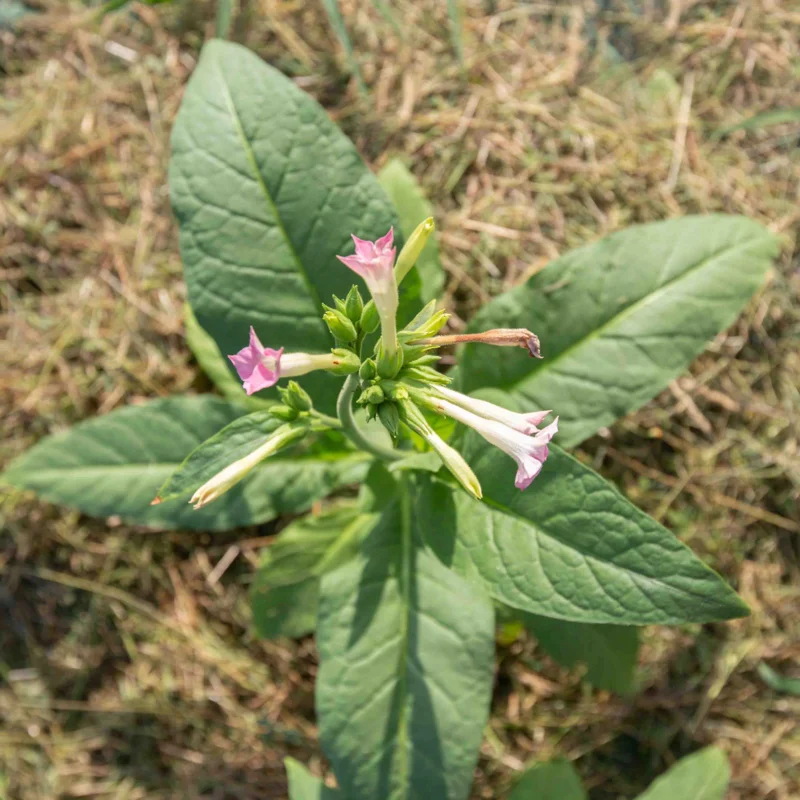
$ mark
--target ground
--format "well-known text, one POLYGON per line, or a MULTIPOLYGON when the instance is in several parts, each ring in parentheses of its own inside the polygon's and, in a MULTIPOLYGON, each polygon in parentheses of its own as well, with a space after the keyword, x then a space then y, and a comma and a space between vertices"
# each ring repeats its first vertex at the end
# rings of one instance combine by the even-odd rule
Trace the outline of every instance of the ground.
MULTIPOLYGON (((800 275, 797 257, 800 173, 797 121, 722 134, 722 130, 763 111, 800 108, 800 6, 778 0, 754 2, 462 2, 463 68, 455 56, 442 0, 393 2, 399 33, 368 0, 341 2, 368 91, 362 96, 317 0, 247 2, 231 33, 319 99, 376 169, 395 155, 407 161, 436 208, 455 330, 489 297, 525 279, 559 253, 635 222, 713 211, 746 214, 780 235, 783 250, 769 283, 737 322, 660 397, 581 446, 582 455, 724 575, 750 604, 753 616, 728 624, 645 630, 638 695, 627 700, 588 689, 577 672, 560 669, 527 638, 500 645, 493 713, 479 762, 473 797, 502 798, 515 773, 529 760, 561 755, 575 761, 594 799, 631 798, 677 758, 709 742, 722 746, 732 760, 731 800, 788 800, 800 796, 800 703, 766 684, 763 665, 797 678, 800 655, 800 446, 800 275)), ((246 594, 254 562, 275 526, 215 535, 151 532, 62 510, 15 491, 3 494, 0 548, 0 798, 285 798, 282 759, 288 752, 321 772, 325 766, 314 736, 313 696, 316 656, 314 641, 261 643, 251 631, 246 594), (235 556, 223 575, 214 566, 235 556)), ((184 343, 182 319, 184 288, 165 178, 171 124, 203 39, 213 31, 213 8, 206 1, 151 7, 135 3, 100 20, 75 0, 31 0, 41 12, 0 33, 0 237, 3 463, 48 433, 140 399, 210 390, 184 343)))

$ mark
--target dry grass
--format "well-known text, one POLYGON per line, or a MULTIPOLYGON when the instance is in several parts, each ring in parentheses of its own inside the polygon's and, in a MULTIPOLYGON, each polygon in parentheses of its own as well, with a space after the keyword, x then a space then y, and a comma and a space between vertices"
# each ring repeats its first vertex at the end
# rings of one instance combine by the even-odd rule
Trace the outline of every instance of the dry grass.
MULTIPOLYGON (((376 167, 392 155, 404 155, 437 208, 455 327, 490 296, 523 280, 559 253, 630 223, 712 210, 747 214, 781 234, 785 245, 774 278, 740 321, 657 400, 585 444, 582 454, 737 585, 754 616, 728 625, 647 630, 642 654, 640 694, 627 701, 589 690, 524 639, 502 647, 492 721, 480 762, 474 797, 499 797, 526 760, 560 754, 576 760, 596 800, 633 796, 676 758, 706 742, 726 749, 733 764, 731 800, 787 800, 800 796, 799 700, 768 689, 755 670, 762 661, 790 675, 799 659, 800 495, 800 288, 796 236, 800 213, 800 161, 797 124, 713 140, 713 130, 766 109, 800 106, 800 8, 787 2, 579 3, 466 2, 463 74, 449 45, 444 2, 397 2, 402 40, 366 0, 342 2, 371 94, 363 101, 346 75, 318 3, 253 1, 233 34, 315 93, 376 167)), ((3 499, 0 556, 0 602, 6 622, 0 631, 0 798, 284 798, 281 758, 288 752, 322 769, 313 721, 314 642, 258 643, 249 631, 246 586, 257 552, 264 529, 212 536, 151 533, 61 510, 13 492, 3 499), (235 542, 241 552, 218 583, 208 575, 235 542)), ((0 271, 3 293, 3 462, 49 432, 141 398, 207 389, 182 340, 181 312, 184 290, 165 180, 169 128, 213 13, 206 2, 154 9, 138 5, 95 24, 77 2, 41 0, 44 11, 15 35, 0 31, 0 271)))

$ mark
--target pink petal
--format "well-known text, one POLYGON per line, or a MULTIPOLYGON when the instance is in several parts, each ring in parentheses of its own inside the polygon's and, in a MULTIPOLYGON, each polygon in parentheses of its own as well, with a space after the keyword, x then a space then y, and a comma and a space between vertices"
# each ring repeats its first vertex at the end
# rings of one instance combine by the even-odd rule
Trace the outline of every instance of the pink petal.
POLYGON ((544 445, 550 442, 558 430, 558 416, 554 421, 537 432, 532 438, 537 446, 544 445))
POLYGON ((377 256, 375 244, 371 241, 363 240, 352 234, 351 235, 355 245, 356 255, 359 259, 371 260, 377 256))
POLYGON ((359 255, 355 255, 344 257, 336 255, 339 260, 361 277, 366 277, 367 269, 366 271, 364 262, 359 255))
POLYGON ((528 460, 524 463, 520 463, 515 478, 515 487, 521 490, 527 489, 541 471, 544 459, 540 460, 536 459, 528 460))
POLYGON ((279 370, 272 370, 262 364, 259 364, 248 379, 243 381, 243 386, 247 394, 250 395, 263 389, 268 388, 276 384, 279 378, 279 370))
POLYGON ((249 346, 259 353, 263 353, 264 349, 265 349, 261 343, 255 331, 253 326, 251 324, 250 331, 249 346))
POLYGON ((375 247, 379 252, 392 247, 393 243, 393 227, 391 227, 387 234, 375 241, 375 247))
POLYGON ((532 425, 537 426, 551 413, 551 409, 542 411, 531 412, 523 415, 526 421, 532 425))

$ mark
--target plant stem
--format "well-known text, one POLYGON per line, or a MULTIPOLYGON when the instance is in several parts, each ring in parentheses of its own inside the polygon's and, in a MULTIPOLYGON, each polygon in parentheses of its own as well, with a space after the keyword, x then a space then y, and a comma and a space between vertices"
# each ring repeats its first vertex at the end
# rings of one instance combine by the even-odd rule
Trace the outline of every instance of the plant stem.
POLYGON ((340 430, 343 426, 339 419, 327 415, 320 412, 315 409, 311 409, 310 413, 313 417, 329 427, 335 429, 340 430))
POLYGON ((358 426, 353 415, 352 398, 358 386, 359 379, 356 372, 347 378, 342 388, 337 401, 337 414, 341 423, 341 427, 343 431, 357 447, 383 460, 400 460, 404 455, 393 449, 386 448, 369 440, 362 432, 358 426))

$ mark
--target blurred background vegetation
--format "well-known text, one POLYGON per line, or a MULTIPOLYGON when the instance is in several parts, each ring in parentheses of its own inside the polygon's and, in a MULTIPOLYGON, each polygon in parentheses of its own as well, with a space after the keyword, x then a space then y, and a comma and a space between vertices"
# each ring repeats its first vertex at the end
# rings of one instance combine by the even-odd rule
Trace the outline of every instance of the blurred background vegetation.
MULTIPOLYGON (((800 796, 800 614, 800 274, 797 245, 800 195, 800 4, 775 0, 595 0, 564 2, 401 0, 240 0, 230 35, 291 76, 320 101, 376 169, 398 156, 413 170, 435 208, 455 331, 489 297, 524 280, 558 254, 629 224, 712 210, 745 214, 780 234, 784 245, 775 274, 741 319, 655 401, 584 444, 580 454, 730 580, 753 609, 752 617, 728 624, 645 630, 636 697, 620 698, 582 685, 579 672, 556 667, 528 637, 502 634, 492 716, 483 747, 473 797, 500 798, 524 762, 559 755, 575 760, 594 800, 631 797, 681 756, 707 743, 719 743, 732 761, 731 800, 789 800, 800 796)), ((19 492, 5 492, 0 509, 0 799, 285 798, 282 758, 287 754, 325 769, 315 738, 313 693, 316 659, 313 640, 261 643, 252 631, 246 593, 259 552, 278 528, 274 524, 227 534, 156 533, 59 509, 19 492)), ((157 5, 130 3, 102 16, 77 0, 0 0, 0 228, 2 464, 50 432, 130 402, 210 388, 185 346, 182 317, 184 286, 165 178, 171 123, 203 40, 214 33, 215 6, 203 0, 157 5)))

